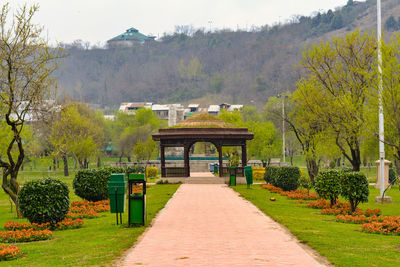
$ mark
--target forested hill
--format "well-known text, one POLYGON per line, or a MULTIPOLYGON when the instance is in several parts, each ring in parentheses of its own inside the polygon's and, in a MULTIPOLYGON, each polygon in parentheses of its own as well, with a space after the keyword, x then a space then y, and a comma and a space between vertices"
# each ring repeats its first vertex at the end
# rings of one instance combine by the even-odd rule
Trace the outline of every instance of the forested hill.
MULTIPOLYGON (((141 101, 164 103, 169 102, 184 102, 195 101, 203 104, 225 102, 263 105, 269 96, 273 96, 282 91, 293 90, 299 75, 295 67, 305 46, 333 36, 343 35, 358 28, 371 31, 376 29, 376 0, 360 2, 350 0, 346 6, 322 14, 318 13, 311 17, 293 16, 292 20, 282 25, 266 26, 252 31, 236 30, 238 31, 224 30, 210 33, 202 30, 193 30, 189 27, 178 27, 178 31, 172 35, 165 36, 159 40, 132 48, 86 49, 79 43, 65 45, 68 54, 59 73, 59 91, 63 95, 105 107, 117 107, 120 102, 141 101)), ((383 22, 388 30, 392 31, 400 28, 400 22, 397 14, 400 14, 400 0, 382 0, 383 22)), ((117 33, 123 29, 116 29, 117 33)))

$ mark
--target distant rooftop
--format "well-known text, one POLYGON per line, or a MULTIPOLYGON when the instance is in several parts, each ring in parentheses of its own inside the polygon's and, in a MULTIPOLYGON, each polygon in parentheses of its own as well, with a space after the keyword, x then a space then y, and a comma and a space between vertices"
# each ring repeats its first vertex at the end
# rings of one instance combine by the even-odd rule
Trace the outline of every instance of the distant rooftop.
POLYGON ((153 36, 147 36, 141 33, 136 29, 132 27, 132 28, 127 29, 125 33, 119 35, 107 41, 108 43, 123 42, 123 41, 133 43, 138 43, 142 44, 146 42, 147 41, 154 40, 155 37, 153 36))

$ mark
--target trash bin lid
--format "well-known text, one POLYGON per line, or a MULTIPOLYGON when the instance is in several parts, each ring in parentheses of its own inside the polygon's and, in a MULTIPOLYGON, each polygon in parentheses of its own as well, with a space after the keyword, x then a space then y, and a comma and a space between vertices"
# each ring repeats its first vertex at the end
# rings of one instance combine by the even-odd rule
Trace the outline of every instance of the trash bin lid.
POLYGON ((121 173, 119 174, 111 174, 110 177, 109 181, 120 181, 124 182, 125 180, 125 174, 121 173))
POLYGON ((129 179, 132 180, 143 180, 145 179, 145 175, 143 174, 136 174, 132 173, 130 174, 129 175, 129 179))

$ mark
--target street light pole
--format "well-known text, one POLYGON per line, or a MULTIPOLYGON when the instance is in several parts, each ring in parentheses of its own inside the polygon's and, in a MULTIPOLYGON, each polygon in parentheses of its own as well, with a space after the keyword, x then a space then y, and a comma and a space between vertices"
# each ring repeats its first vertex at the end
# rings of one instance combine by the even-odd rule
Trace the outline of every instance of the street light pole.
POLYGON ((283 156, 283 162, 287 162, 285 160, 285 114, 284 101, 285 97, 283 95, 282 97, 282 126, 283 140, 282 144, 283 156))
POLYGON ((380 168, 380 195, 382 198, 385 190, 385 169, 384 160, 385 156, 384 143, 384 121, 383 106, 382 95, 383 91, 382 70, 382 63, 381 40, 381 0, 377 0, 377 38, 378 46, 377 44, 378 56, 378 69, 379 89, 378 87, 379 93, 379 146, 380 168))

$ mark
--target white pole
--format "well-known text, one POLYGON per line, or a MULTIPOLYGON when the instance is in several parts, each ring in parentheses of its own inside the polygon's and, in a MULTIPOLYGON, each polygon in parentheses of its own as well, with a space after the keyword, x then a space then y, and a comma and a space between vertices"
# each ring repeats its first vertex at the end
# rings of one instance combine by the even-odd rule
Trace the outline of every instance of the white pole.
POLYGON ((379 89, 378 87, 379 93, 379 146, 380 168, 380 196, 382 197, 384 193, 385 187, 385 167, 384 160, 385 156, 384 143, 384 119, 383 108, 382 95, 383 91, 382 70, 382 64, 381 41, 381 0, 377 0, 377 26, 378 58, 378 63, 379 85, 379 89))
POLYGON ((282 125, 283 141, 282 145, 283 155, 283 162, 287 162, 285 160, 285 115, 284 102, 285 96, 282 96, 282 125))

